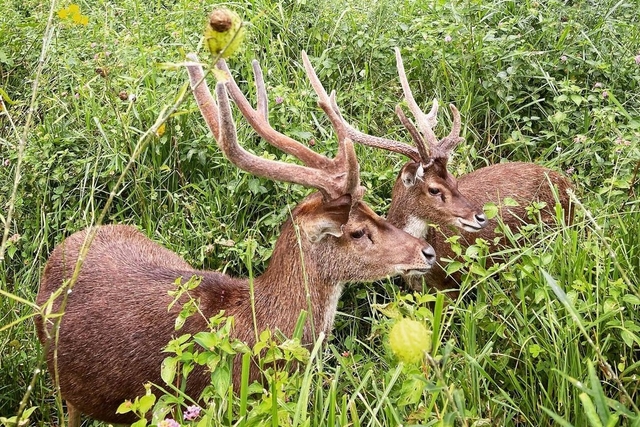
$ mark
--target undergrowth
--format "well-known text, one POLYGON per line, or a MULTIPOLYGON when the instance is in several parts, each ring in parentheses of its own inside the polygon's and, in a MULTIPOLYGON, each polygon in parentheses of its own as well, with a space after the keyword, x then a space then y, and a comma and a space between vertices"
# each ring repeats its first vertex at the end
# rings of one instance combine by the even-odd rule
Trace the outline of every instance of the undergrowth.
MULTIPOLYGON (((486 272, 482 266, 483 242, 467 253, 464 289, 476 297, 451 301, 442 296, 409 293, 399 281, 348 285, 341 299, 333 335, 324 346, 305 349, 265 332, 262 342, 280 359, 305 361, 295 374, 275 374, 264 389, 253 386, 234 396, 220 384, 196 422, 219 425, 338 425, 591 426, 640 425, 640 290, 640 207, 638 200, 640 152, 640 24, 635 2, 486 1, 322 2, 225 2, 248 21, 248 35, 242 51, 229 61, 243 90, 253 98, 250 60, 257 58, 265 71, 273 127, 331 157, 338 147, 301 67, 300 51, 307 50, 324 86, 335 89, 344 117, 364 132, 409 141, 393 111, 401 96, 392 47, 399 46, 417 102, 425 107, 434 97, 461 110, 465 142, 457 148, 450 169, 455 176, 501 161, 533 161, 566 173, 575 185, 576 215, 573 223, 523 229, 516 249, 505 253, 505 261, 486 272), (388 330, 399 315, 425 321, 433 330, 433 349, 420 366, 400 364, 386 346, 388 330)), ((39 277, 48 254, 65 236, 96 222, 106 206, 103 223, 131 223, 196 266, 244 276, 263 271, 280 228, 291 208, 309 192, 299 186, 259 179, 231 167, 214 144, 185 85, 186 73, 180 65, 186 52, 201 51, 203 26, 211 3, 199 1, 153 2, 126 0, 78 3, 78 14, 57 14, 70 3, 6 0, 0 19, 0 200, 3 237, 0 270, 0 417, 13 417, 22 408, 36 408, 29 418, 39 425, 57 424, 59 415, 50 375, 36 372, 43 356, 32 322, 39 277)), ((380 213, 386 212, 393 183, 405 158, 357 146, 366 201, 380 213)), ((239 121, 239 139, 249 150, 290 161, 239 121)), ((188 399, 172 391, 160 403, 182 422, 188 399)), ((228 343, 224 321, 216 319, 208 332, 228 343)), ((444 113, 436 132, 448 130, 450 120, 444 113)), ((201 336, 180 343, 193 352, 201 336)), ((242 347, 225 347, 230 355, 242 347)), ((151 407, 148 397, 139 412, 151 407)))

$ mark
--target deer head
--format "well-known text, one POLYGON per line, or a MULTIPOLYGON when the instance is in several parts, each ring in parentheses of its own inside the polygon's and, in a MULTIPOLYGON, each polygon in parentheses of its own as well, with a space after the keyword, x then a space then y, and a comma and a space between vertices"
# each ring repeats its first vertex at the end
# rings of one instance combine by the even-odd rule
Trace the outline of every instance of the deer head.
MULTIPOLYGON (((319 80, 304 51, 302 57, 307 74, 319 99, 319 104, 331 122, 338 140, 338 152, 333 159, 320 155, 293 139, 273 129, 268 120, 268 99, 261 68, 257 61, 252 61, 257 95, 256 109, 252 106, 239 88, 225 62, 220 60, 218 67, 227 74, 227 80, 216 84, 217 104, 202 77, 202 69, 197 65, 187 66, 196 99, 204 118, 225 156, 238 167, 255 175, 271 179, 296 183, 319 190, 305 199, 293 212, 291 223, 301 231, 301 242, 297 242, 293 233, 287 243, 280 244, 289 229, 286 224, 276 246, 266 277, 283 274, 279 269, 287 269, 287 277, 293 277, 301 282, 305 280, 317 281, 317 289, 325 289, 320 293, 331 294, 330 300, 336 301, 343 283, 354 281, 369 281, 400 274, 422 274, 431 267, 435 259, 432 248, 419 240, 412 238, 404 242, 408 235, 376 215, 362 200, 364 189, 360 184, 359 167, 352 141, 349 137, 346 123, 332 107, 335 102, 335 92, 329 96, 319 80), (299 159, 303 165, 290 164, 263 158, 250 153, 238 145, 227 94, 228 92, 244 118, 259 135, 273 146, 299 159), (291 254, 301 251, 305 266, 299 265, 300 273, 283 266, 295 264, 300 257, 291 254), (389 245, 399 245, 390 252, 389 245), (302 269, 307 274, 306 279, 301 276, 302 269)), ((333 319, 334 306, 318 323, 326 326, 328 333, 333 319)), ((273 282, 283 282, 281 277, 273 282)))
MULTIPOLYGON (((464 139, 460 137, 461 125, 460 114, 454 105, 450 105, 454 123, 448 136, 438 140, 433 130, 437 123, 438 102, 434 100, 430 112, 426 114, 420 109, 414 98, 407 79, 399 49, 395 48, 397 67, 406 102, 416 121, 416 126, 406 117, 400 105, 396 106, 396 113, 415 143, 415 147, 397 141, 365 134, 346 123, 348 136, 355 142, 403 154, 411 159, 402 169, 394 186, 391 206, 388 213, 388 220, 395 225, 404 229, 414 236, 424 236, 429 222, 444 226, 453 226, 475 233, 487 225, 487 221, 481 206, 477 206, 459 192, 456 178, 447 171, 448 158, 457 144, 464 139)), ((339 114, 338 106, 334 101, 332 107, 339 114)))

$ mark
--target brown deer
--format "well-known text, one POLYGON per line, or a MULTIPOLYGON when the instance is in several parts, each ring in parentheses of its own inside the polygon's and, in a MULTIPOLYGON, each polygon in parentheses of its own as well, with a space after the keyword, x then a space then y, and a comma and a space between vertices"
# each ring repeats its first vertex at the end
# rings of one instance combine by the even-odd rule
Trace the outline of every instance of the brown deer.
MULTIPOLYGON (((160 366, 165 355, 161 351, 173 336, 206 330, 208 318, 221 312, 234 318, 233 337, 252 345, 256 342, 249 281, 212 271, 194 269, 177 254, 155 243, 131 226, 105 225, 72 234, 54 249, 44 269, 37 301, 44 308, 55 295, 68 295, 57 338, 52 316, 39 317, 38 336, 45 345, 49 369, 68 406, 71 427, 80 426, 80 413, 111 423, 132 423, 135 419, 131 414, 117 415, 116 408, 126 400, 144 394, 144 383, 162 384, 160 366), (194 276, 201 277, 201 284, 189 294, 199 302, 200 315, 191 316, 180 331, 173 330, 180 303, 168 311, 172 298, 167 294, 178 277, 185 281, 194 276), (82 265, 74 285, 69 284, 78 260, 82 265), (83 245, 90 245, 85 255, 82 251, 83 245)), ((193 92, 202 115, 224 155, 239 168, 261 177, 300 184, 320 190, 305 198, 293 211, 291 217, 283 226, 266 272, 253 280, 256 328, 278 330, 291 337, 301 310, 309 311, 309 319, 303 331, 302 343, 309 346, 322 333, 327 334, 331 331, 338 300, 344 285, 349 282, 370 281, 400 274, 408 275, 425 273, 435 262, 435 253, 428 244, 395 227, 374 213, 362 200, 358 161, 344 124, 331 107, 329 98, 303 52, 305 68, 319 97, 319 104, 331 120, 339 141, 338 154, 332 159, 320 155, 273 129, 268 122, 267 96, 259 64, 253 61, 258 96, 257 111, 250 108, 242 112, 253 128, 270 143, 297 157, 304 166, 266 159, 249 153, 238 144, 227 91, 240 95, 234 81, 219 82, 216 87, 217 103, 208 88, 195 55, 190 55, 187 67, 193 92)), ((186 393, 195 400, 211 379, 202 366, 189 375, 186 393)), ((236 357, 233 374, 234 387, 238 391, 240 372, 236 357)), ((253 363, 250 374, 250 381, 261 379, 260 369, 253 363)), ((61 311, 61 296, 52 303, 53 314, 61 311)))
MULTIPOLYGON (((461 125, 460 115, 455 106, 450 105, 452 116, 452 129, 448 136, 438 140, 433 130, 437 121, 438 102, 434 99, 431 111, 426 114, 418 107, 409 86, 399 49, 395 48, 399 77, 406 102, 416 121, 416 126, 405 116, 399 104, 396 109, 396 113, 415 143, 415 147, 397 141, 365 134, 347 124, 348 135, 355 142, 403 154, 411 159, 402 169, 393 187, 391 204, 387 217, 388 221, 416 237, 425 238, 434 248, 439 260, 456 258, 446 238, 459 234, 463 250, 481 237, 493 244, 499 219, 512 230, 531 221, 526 210, 533 202, 545 202, 545 207, 540 210, 540 221, 550 224, 555 221, 555 208, 557 201, 564 210, 565 221, 569 222, 572 215, 569 196, 566 190, 572 187, 570 180, 559 173, 536 164, 519 162, 497 164, 482 168, 457 179, 447 171, 448 158, 457 144, 463 140, 460 136, 461 125), (499 208, 499 217, 487 220, 483 212, 483 205, 494 202, 499 208), (515 200, 518 206, 506 206, 503 202, 507 198, 515 200), (438 229, 428 226, 435 223, 438 229)), ((445 264, 440 262, 424 276, 406 280, 413 289, 421 290, 423 278, 428 286, 442 290, 457 289, 461 277, 460 273, 447 275, 444 269, 445 264)), ((503 237, 498 245, 492 245, 493 251, 507 242, 503 237)), ((336 102, 332 100, 333 109, 340 115, 336 102)), ((487 266, 493 262, 488 258, 487 266)), ((452 297, 458 293, 451 291, 452 297)))

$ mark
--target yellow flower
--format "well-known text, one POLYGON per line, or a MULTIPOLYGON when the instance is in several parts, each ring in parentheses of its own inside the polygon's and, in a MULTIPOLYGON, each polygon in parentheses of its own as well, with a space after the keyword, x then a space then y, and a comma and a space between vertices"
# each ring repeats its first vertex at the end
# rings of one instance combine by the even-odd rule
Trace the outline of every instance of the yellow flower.
POLYGON ((166 129, 166 123, 162 123, 158 128, 156 132, 157 137, 160 137, 165 133, 166 129))
POLYGON ((69 10, 65 8, 63 8, 57 12, 58 17, 63 20, 68 18, 69 16, 69 10))

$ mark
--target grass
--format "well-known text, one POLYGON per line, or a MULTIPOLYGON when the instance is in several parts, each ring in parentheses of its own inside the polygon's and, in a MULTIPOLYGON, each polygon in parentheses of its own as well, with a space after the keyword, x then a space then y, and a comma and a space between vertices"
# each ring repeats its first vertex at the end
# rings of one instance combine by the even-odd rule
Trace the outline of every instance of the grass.
MULTIPOLYGON (((333 335, 326 345, 307 354, 265 337, 273 352, 290 361, 297 355, 310 362, 296 374, 276 379, 265 394, 250 388, 242 400, 220 391, 203 419, 230 426, 244 413, 246 425, 533 425, 640 425, 640 320, 638 316, 640 271, 638 181, 640 126, 640 25, 634 1, 573 2, 389 2, 274 2, 263 0, 255 2, 225 2, 251 22, 244 50, 229 62, 243 88, 252 97, 250 60, 257 57, 263 66, 271 100, 270 120, 275 127, 331 156, 337 148, 301 68, 300 50, 307 50, 325 87, 336 88, 343 114, 362 131, 409 141, 392 112, 400 97, 392 48, 399 45, 418 104, 425 106, 432 98, 455 103, 462 112, 465 139, 450 164, 456 175, 499 161, 534 161, 571 174, 580 202, 573 225, 525 230, 525 243, 510 253, 496 275, 473 273, 479 260, 469 258, 466 288, 475 290, 476 300, 445 303, 433 296, 407 293, 397 281, 349 286, 342 297, 333 335), (385 341, 390 325, 398 314, 428 321, 438 333, 431 356, 422 367, 397 364, 385 341)), ((96 221, 115 191, 103 222, 133 223, 155 240, 184 256, 193 266, 222 270, 238 276, 262 272, 288 212, 308 191, 297 186, 257 179, 233 168, 213 145, 190 95, 177 103, 187 75, 178 65, 186 52, 199 50, 206 11, 211 7, 202 2, 114 2, 78 3, 89 24, 84 25, 52 15, 50 36, 43 43, 50 7, 56 12, 70 4, 7 1, 0 19, 0 86, 6 95, 0 122, 0 219, 8 234, 0 270, 0 417, 15 416, 31 383, 26 408, 37 407, 30 420, 42 426, 56 423, 59 415, 49 375, 34 375, 42 353, 31 321, 39 274, 50 250, 67 235, 96 221), (163 109, 174 107, 161 136, 156 121, 163 109), (20 166, 14 200, 10 195, 20 166)), ((367 200, 380 214, 387 211, 392 184, 405 159, 357 146, 367 200)), ((254 152, 282 156, 240 124, 239 139, 254 152)), ((449 121, 444 114, 437 132, 444 133, 449 121)))

